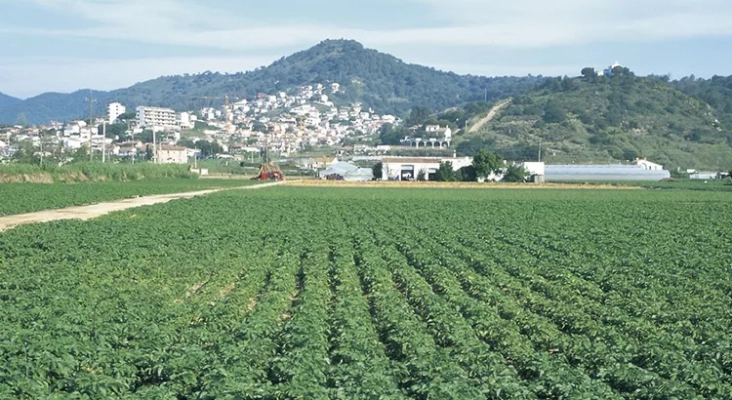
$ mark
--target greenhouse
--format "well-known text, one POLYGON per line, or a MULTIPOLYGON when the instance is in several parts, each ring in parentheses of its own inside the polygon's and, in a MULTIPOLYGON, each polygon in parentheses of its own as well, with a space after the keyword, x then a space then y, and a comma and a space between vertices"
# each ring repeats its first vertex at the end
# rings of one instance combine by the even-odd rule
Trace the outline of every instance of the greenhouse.
POLYGON ((638 165, 545 165, 545 182, 552 182, 583 181, 660 181, 664 179, 670 178, 670 172, 662 169, 651 170, 638 165))
POLYGON ((369 181, 373 179, 373 171, 369 168, 359 168, 358 166, 345 162, 338 162, 331 165, 327 168, 319 172, 318 176, 322 179, 334 180, 357 181, 369 181))

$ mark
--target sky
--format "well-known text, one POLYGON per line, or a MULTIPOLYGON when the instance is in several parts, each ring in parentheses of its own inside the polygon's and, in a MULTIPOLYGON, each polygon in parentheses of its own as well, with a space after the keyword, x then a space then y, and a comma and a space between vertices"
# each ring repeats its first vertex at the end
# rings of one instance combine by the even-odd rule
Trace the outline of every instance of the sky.
POLYGON ((495 76, 515 75, 576 76, 585 65, 601 69, 617 61, 639 74, 670 74, 673 79, 693 74, 699 77, 732 74, 732 6, 731 0, 389 0, 55 0, 0 0, 0 92, 26 99, 44 92, 69 92, 82 89, 112 90, 165 75, 210 71, 229 72, 249 71, 328 39, 352 39, 406 61, 459 73, 495 76))

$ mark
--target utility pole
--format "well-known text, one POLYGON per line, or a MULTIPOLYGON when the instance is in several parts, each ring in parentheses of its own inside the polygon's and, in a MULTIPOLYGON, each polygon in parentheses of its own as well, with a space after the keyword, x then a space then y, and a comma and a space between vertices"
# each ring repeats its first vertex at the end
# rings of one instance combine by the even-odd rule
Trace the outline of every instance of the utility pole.
POLYGON ((93 127, 93 94, 91 88, 89 91, 89 136, 90 134, 89 141, 89 153, 90 161, 94 160, 93 159, 93 148, 92 144, 93 130, 92 125, 93 127))
POLYGON ((105 158, 106 142, 105 144, 106 138, 106 119, 103 123, 102 143, 102 163, 105 163, 105 158))
POLYGON ((156 132, 153 128, 153 163, 156 164, 157 164, 157 156, 158 158, 157 149, 156 136, 156 132))
POLYGON ((131 124, 129 118, 127 121, 127 125, 128 127, 127 132, 131 134, 131 140, 133 145, 133 149, 131 157, 132 158, 132 162, 134 165, 135 161, 135 157, 136 149, 134 138, 134 133, 131 129, 131 124))
POLYGON ((43 167, 43 158, 44 154, 43 147, 43 137, 41 132, 39 130, 39 135, 40 153, 40 166, 43 167))
POLYGON ((538 161, 541 162, 542 145, 542 139, 540 139, 539 146, 538 157, 538 161))
POLYGON ((484 88, 484 102, 487 102, 487 88, 484 88))

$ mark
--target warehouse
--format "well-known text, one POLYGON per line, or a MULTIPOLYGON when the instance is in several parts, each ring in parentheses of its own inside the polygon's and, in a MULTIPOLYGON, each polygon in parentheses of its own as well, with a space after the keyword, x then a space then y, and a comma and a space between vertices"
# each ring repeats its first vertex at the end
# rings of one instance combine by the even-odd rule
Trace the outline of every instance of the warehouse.
POLYGON ((464 167, 472 165, 472 157, 446 157, 386 157, 382 159, 382 180, 409 180, 416 179, 420 173, 424 174, 426 180, 434 180, 434 176, 442 162, 449 162, 453 165, 453 170, 457 171, 464 167))

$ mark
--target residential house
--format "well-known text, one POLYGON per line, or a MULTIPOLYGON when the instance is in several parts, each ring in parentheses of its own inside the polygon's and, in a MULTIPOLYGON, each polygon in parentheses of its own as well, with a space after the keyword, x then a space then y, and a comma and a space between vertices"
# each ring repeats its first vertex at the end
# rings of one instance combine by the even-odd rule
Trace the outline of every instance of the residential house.
POLYGON ((157 150, 157 162, 165 164, 167 163, 180 164, 185 164, 188 162, 187 149, 186 147, 174 146, 162 145, 157 150))

